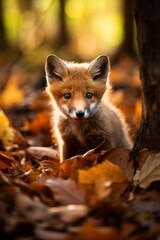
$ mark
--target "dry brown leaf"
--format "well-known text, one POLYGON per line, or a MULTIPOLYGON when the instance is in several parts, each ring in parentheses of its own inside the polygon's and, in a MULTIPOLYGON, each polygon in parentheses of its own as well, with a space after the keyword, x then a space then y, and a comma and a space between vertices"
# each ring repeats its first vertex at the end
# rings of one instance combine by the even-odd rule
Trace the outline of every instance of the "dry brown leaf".
POLYGON ((78 182, 82 184, 91 184, 95 183, 98 178, 102 176, 108 181, 112 183, 115 182, 123 182, 128 180, 127 178, 119 167, 120 166, 118 166, 114 164, 107 160, 102 163, 90 168, 91 169, 85 170, 78 170, 78 182))
POLYGON ((95 202, 99 201, 110 195, 112 190, 111 187, 112 184, 107 182, 106 184, 106 178, 104 176, 100 176, 95 182, 95 190, 94 197, 93 197, 95 202))
POLYGON ((112 199, 116 200, 121 198, 122 194, 124 199, 124 193, 128 185, 129 182, 125 181, 126 182, 114 183, 108 182, 106 181, 104 176, 98 178, 94 185, 85 185, 87 192, 86 190, 86 194, 87 204, 88 202, 90 206, 94 206, 105 199, 112 199))
POLYGON ((147 158, 150 154, 150 153, 148 149, 142 149, 139 153, 136 159, 138 164, 138 170, 141 170, 147 158))
POLYGON ((53 205, 54 201, 53 193, 50 188, 45 185, 39 181, 35 181, 31 182, 28 186, 28 190, 31 191, 32 195, 33 193, 35 194, 40 197, 40 198, 43 202, 48 204, 53 205))
POLYGON ((139 240, 143 239, 148 240, 155 239, 157 240, 159 238, 160 232, 160 224, 155 225, 157 226, 151 226, 153 227, 149 230, 151 231, 142 231, 138 236, 133 239, 135 240, 139 240))
POLYGON ((65 160, 61 163, 60 164, 59 169, 56 176, 62 177, 65 178, 71 177, 75 180, 77 180, 77 170, 80 169, 87 169, 92 166, 94 165, 97 160, 98 154, 95 152, 97 152, 97 148, 90 150, 83 155, 78 155, 66 160, 65 160))
POLYGON ((136 174, 135 175, 133 181, 134 179, 135 184, 138 184, 142 188, 147 189, 150 185, 151 183, 155 181, 159 181, 160 179, 160 153, 151 153, 147 158, 141 170, 137 170, 136 174))
POLYGON ((86 216, 89 210, 87 206, 85 205, 80 205, 68 204, 70 205, 62 206, 61 206, 49 208, 49 212, 52 216, 53 217, 58 215, 61 220, 66 223, 69 224, 73 223, 82 218, 86 216))
POLYGON ((123 199, 127 198, 128 200, 128 190, 124 196, 124 193, 127 188, 129 184, 126 180, 125 182, 121 183, 113 183, 111 186, 111 191, 110 196, 109 194, 110 199, 115 199, 113 200, 119 199, 123 194, 123 199))
POLYGON ((48 208, 46 205, 41 202, 33 200, 31 197, 25 194, 18 192, 17 193, 15 197, 15 204, 17 211, 21 213, 26 219, 34 223, 35 222, 40 220, 43 221, 47 221, 49 215, 48 208))
POLYGON ((3 170, 1 169, 6 169, 10 167, 14 162, 15 164, 15 159, 10 155, 5 152, 1 151, 0 152, 0 169, 3 170))
POLYGON ((93 223, 88 221, 83 226, 82 230, 77 236, 69 238, 69 240, 121 240, 123 239, 120 233, 115 229, 111 227, 99 227, 94 224, 93 223))
POLYGON ((29 147, 26 149, 29 154, 34 158, 38 160, 40 160, 44 157, 48 157, 53 159, 57 159, 58 153, 59 152, 55 149, 54 149, 48 147, 44 147, 32 146, 34 147, 29 147))
POLYGON ((77 183, 74 180, 70 179, 65 180, 60 178, 50 178, 45 180, 45 185, 49 187, 53 191, 55 200, 58 202, 65 204, 85 204, 85 192, 84 190, 79 188, 77 183))
POLYGON ((56 177, 68 178, 72 176, 76 171, 78 167, 80 159, 82 158, 78 156, 76 156, 72 159, 73 158, 66 160, 65 160, 61 163, 60 164, 59 169, 58 169, 56 177))
MULTIPOLYGON (((35 234, 37 239, 46 240, 55 240, 53 239, 60 240, 68 240, 70 235, 69 233, 57 231, 53 231, 45 229, 40 228, 36 228, 35 230, 35 234)), ((33 240, 33 237, 32 238, 33 240)))
POLYGON ((97 162, 101 162, 105 160, 108 160, 115 164, 119 166, 130 182, 131 181, 132 181, 134 174, 134 172, 133 161, 130 161, 130 150, 122 148, 118 148, 116 149, 112 149, 108 151, 107 151, 102 155, 100 155, 97 161, 97 162))

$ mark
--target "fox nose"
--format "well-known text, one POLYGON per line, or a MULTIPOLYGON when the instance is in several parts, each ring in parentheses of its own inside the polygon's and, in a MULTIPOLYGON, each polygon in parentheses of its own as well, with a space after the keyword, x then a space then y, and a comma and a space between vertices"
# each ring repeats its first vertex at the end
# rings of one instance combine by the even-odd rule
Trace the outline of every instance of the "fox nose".
POLYGON ((84 116, 84 112, 82 111, 78 111, 77 110, 76 115, 78 118, 83 118, 84 116))

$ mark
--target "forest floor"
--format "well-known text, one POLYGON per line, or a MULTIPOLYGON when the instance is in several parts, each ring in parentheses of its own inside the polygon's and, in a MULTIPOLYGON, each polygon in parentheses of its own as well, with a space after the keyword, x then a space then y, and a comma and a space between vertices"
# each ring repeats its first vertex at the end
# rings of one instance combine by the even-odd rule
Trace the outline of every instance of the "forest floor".
MULTIPOLYGON (((151 152, 146 149, 142 150, 137 157, 138 169, 135 169, 134 161, 130 157, 130 151, 122 148, 99 151, 98 147, 81 156, 76 156, 60 163, 57 157, 57 149, 51 140, 50 125, 50 111, 44 100, 43 89, 45 84, 44 71, 29 71, 17 65, 7 76, 7 81, 4 81, 4 69, 0 68, 0 81, 1 85, 0 104, 0 207, 0 239, 27 239, 48 240, 52 239, 59 240, 86 240, 90 239, 95 240, 141 240, 160 239, 160 189, 158 183, 160 179, 160 154, 151 152)), ((130 130, 130 134, 134 142, 139 125, 141 116, 141 95, 138 64, 126 57, 121 60, 118 64, 112 67, 110 76, 113 86, 113 91, 111 95, 111 100, 124 114, 130 130)))

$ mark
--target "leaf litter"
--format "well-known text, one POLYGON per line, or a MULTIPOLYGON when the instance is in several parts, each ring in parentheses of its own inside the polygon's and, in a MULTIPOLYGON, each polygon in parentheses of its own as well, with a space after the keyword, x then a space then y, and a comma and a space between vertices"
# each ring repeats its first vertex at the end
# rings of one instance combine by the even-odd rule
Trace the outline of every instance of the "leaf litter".
MULTIPOLYGON (((83 155, 75 156, 60 163, 57 156, 57 147, 52 144, 49 124, 50 112, 45 105, 41 93, 32 94, 33 97, 25 99, 19 88, 18 90, 20 98, 16 100, 18 105, 14 105, 11 100, 3 105, 4 111, 0 110, 0 183, 1 187, 0 196, 0 207, 1 211, 0 218, 0 239, 48 239, 73 240, 90 239, 97 240, 101 239, 112 240, 122 240, 159 239, 160 235, 160 190, 159 186, 160 176, 160 157, 159 153, 152 153, 145 149, 140 152, 137 158, 139 168, 135 169, 133 162, 130 158, 130 151, 122 148, 100 151, 98 147, 89 151, 83 155)), ((113 99, 125 114, 129 116, 134 111, 134 118, 130 125, 133 131, 139 117, 139 103, 135 99, 137 93, 134 92, 135 96, 130 97, 128 108, 123 108, 120 102, 124 100, 125 96, 116 91, 113 95, 113 99), (132 103, 136 101, 135 108, 132 103)))

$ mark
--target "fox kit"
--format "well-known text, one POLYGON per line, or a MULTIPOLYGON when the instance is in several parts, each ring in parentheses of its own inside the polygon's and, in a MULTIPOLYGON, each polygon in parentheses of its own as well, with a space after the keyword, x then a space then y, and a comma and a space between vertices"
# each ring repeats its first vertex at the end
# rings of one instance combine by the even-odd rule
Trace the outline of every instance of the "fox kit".
POLYGON ((47 86, 46 90, 51 100, 51 105, 53 109, 53 132, 58 144, 60 161, 62 161, 75 155, 84 153, 90 149, 96 147, 102 143, 101 149, 114 148, 120 147, 127 148, 131 148, 131 143, 123 118, 119 113, 117 109, 110 104, 104 95, 108 88, 109 58, 104 55, 98 57, 90 63, 76 63, 66 62, 54 55, 49 55, 46 60, 45 69, 46 72, 47 86))

